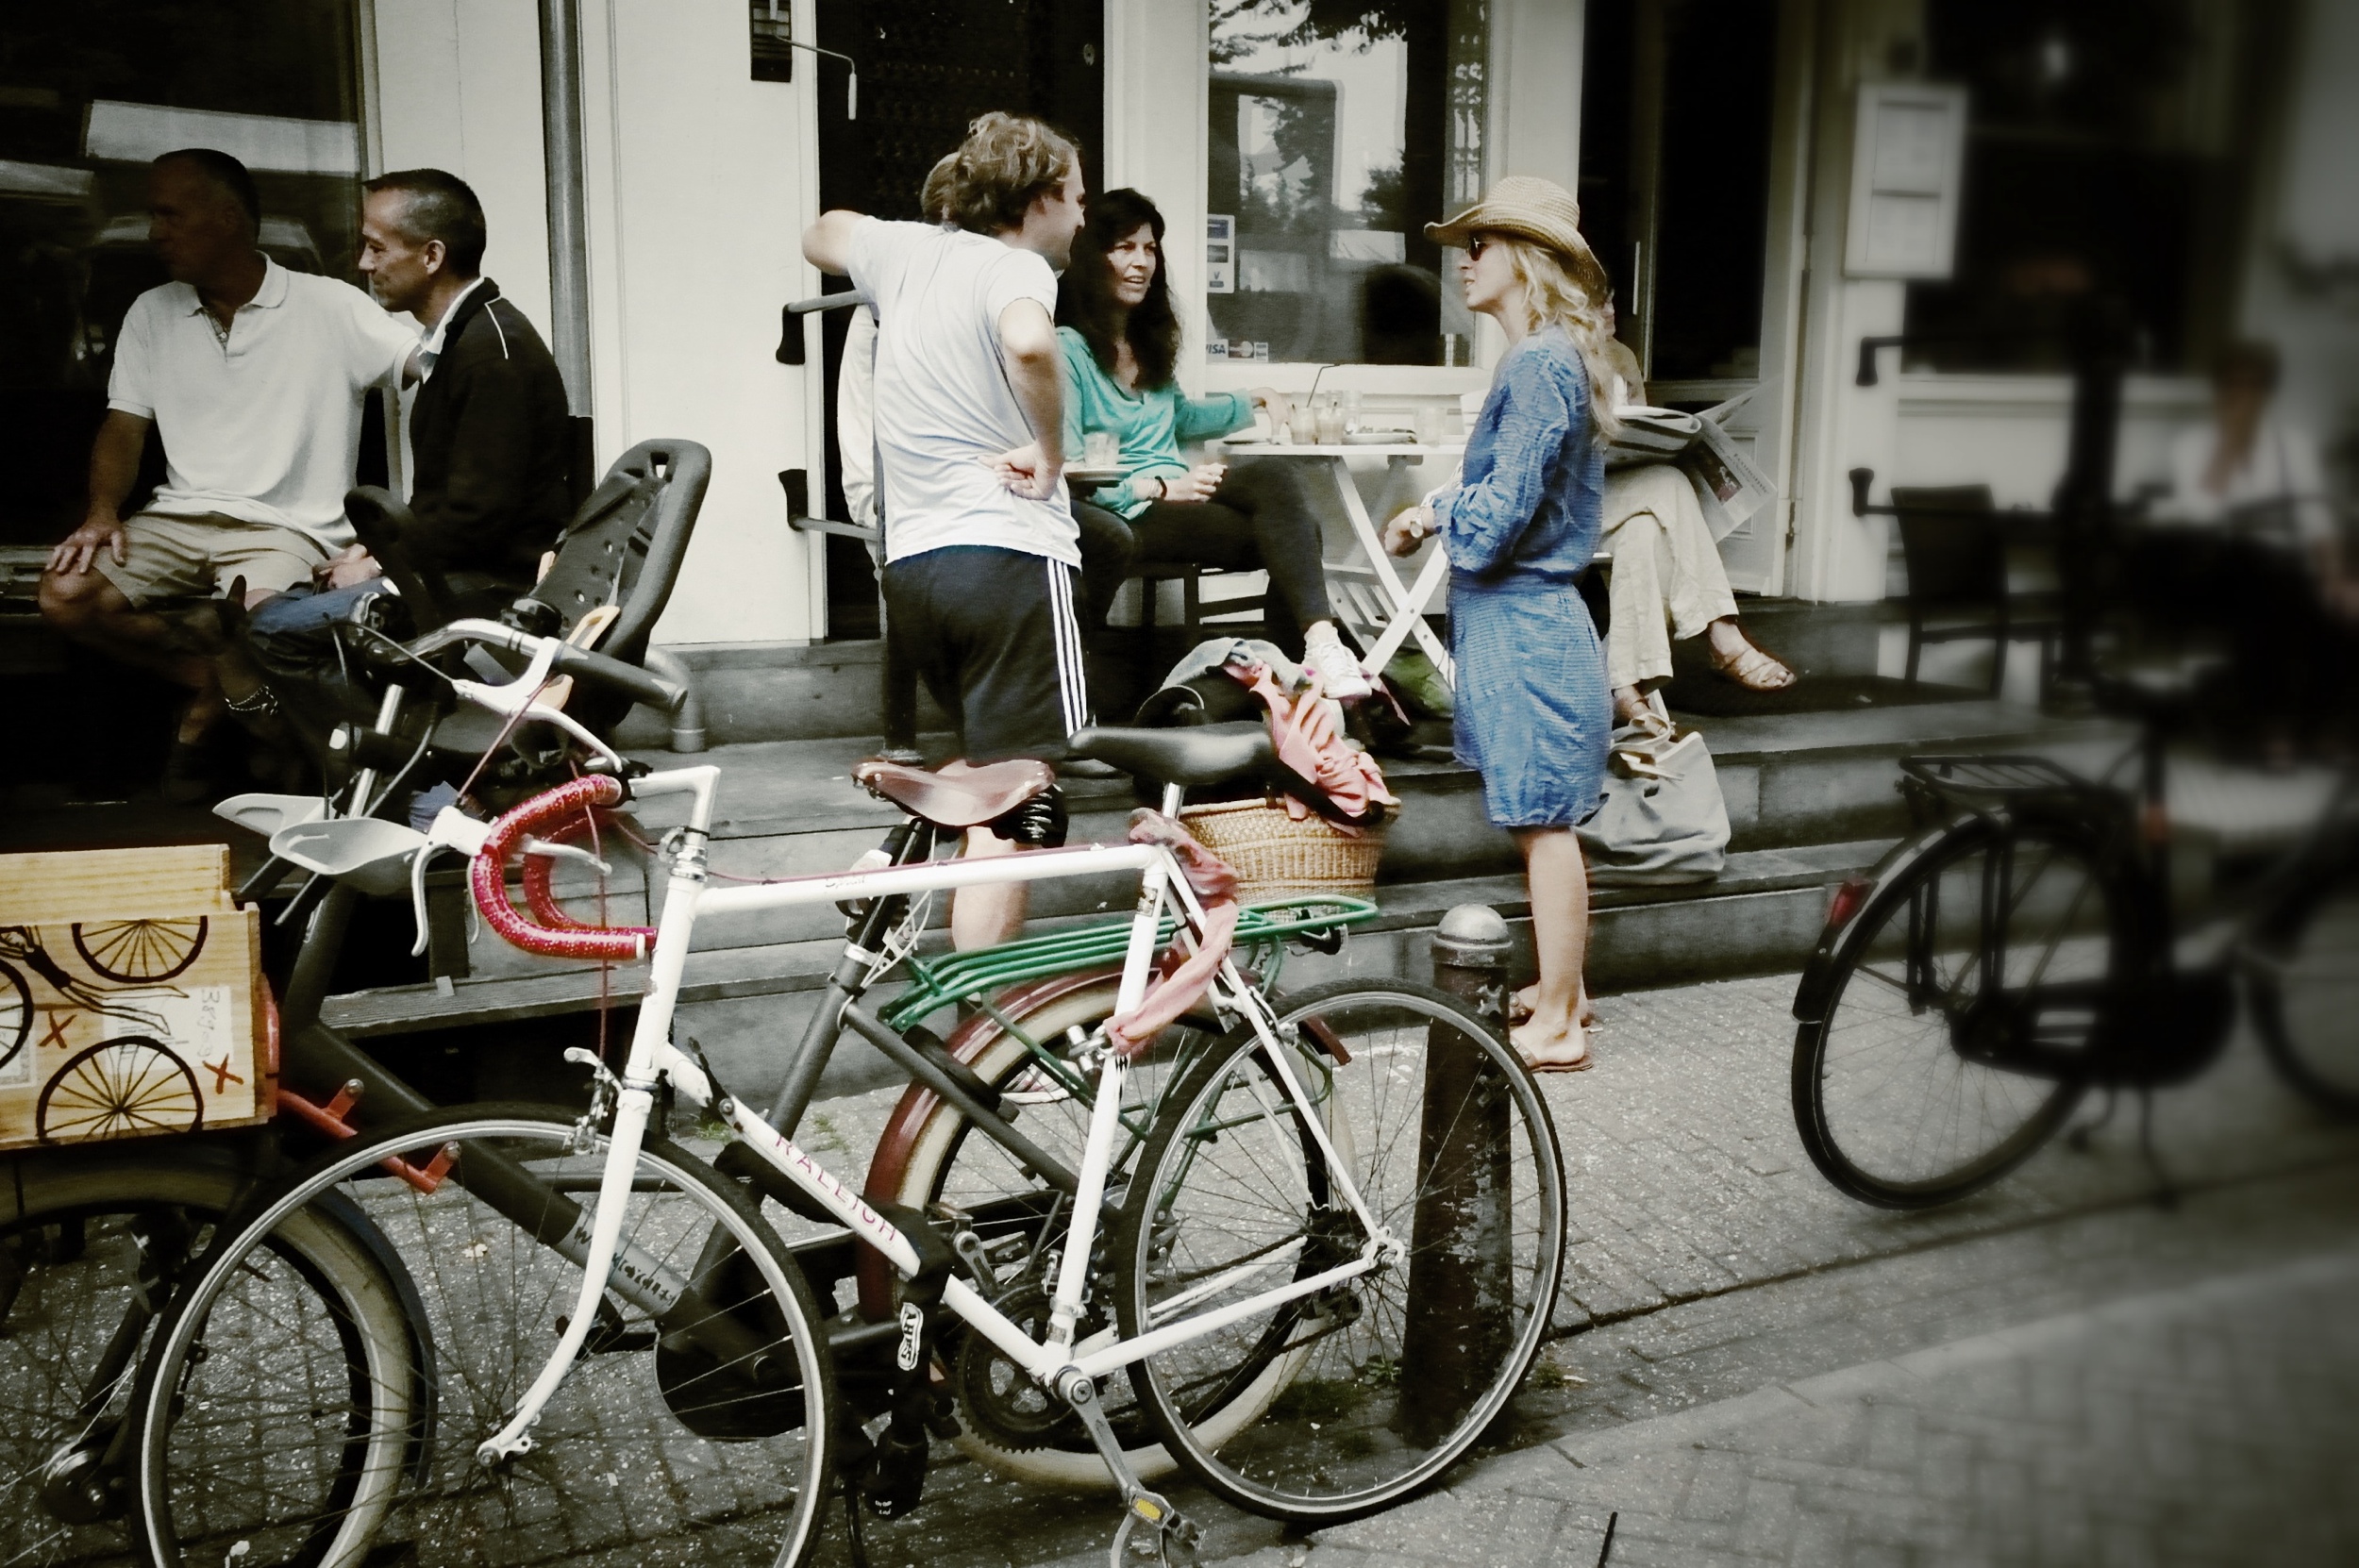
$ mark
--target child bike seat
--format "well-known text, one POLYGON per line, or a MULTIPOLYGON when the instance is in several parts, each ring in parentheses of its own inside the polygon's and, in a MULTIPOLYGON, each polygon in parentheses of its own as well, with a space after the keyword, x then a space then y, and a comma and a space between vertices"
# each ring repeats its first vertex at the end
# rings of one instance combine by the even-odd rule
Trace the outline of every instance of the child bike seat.
POLYGON ((979 766, 953 762, 937 774, 878 759, 869 759, 855 765, 852 776, 862 787, 941 828, 965 828, 995 822, 1051 787, 1055 775, 1047 764, 1034 759, 1013 759, 979 766))

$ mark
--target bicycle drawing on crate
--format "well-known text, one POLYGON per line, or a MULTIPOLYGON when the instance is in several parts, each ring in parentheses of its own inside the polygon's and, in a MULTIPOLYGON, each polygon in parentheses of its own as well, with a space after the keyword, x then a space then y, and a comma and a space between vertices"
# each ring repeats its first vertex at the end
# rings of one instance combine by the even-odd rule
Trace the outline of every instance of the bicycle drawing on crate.
POLYGON ((261 1091, 253 1060, 254 939, 243 917, 230 917, 228 936, 214 941, 214 916, 194 915, 0 925, 0 1148, 183 1132, 255 1119, 261 1091))
POLYGON ((1326 941, 1362 913, 1346 907, 1240 909, 1216 861, 1174 821, 1184 786, 1245 777, 1266 762, 1267 734, 1103 730, 1076 736, 1076 749, 1164 782, 1163 811, 1141 813, 1128 841, 972 860, 930 859, 935 846, 1044 796, 1046 769, 1010 763, 951 778, 867 762, 861 781, 909 813, 880 869, 716 888, 707 858, 717 770, 589 774, 486 826, 447 813, 426 842, 471 856, 471 888, 486 924, 528 952, 647 959, 650 975, 625 1060, 573 1052, 596 1080, 591 1107, 462 1106, 350 1141, 258 1199, 244 1226, 215 1245, 159 1326, 135 1401, 136 1528, 159 1562, 356 1561, 381 1552, 454 1564, 681 1548, 699 1561, 805 1561, 837 1496, 858 1554, 862 1516, 900 1517, 922 1498, 930 1438, 955 1432, 988 1458, 1057 1454, 1065 1479, 1113 1482, 1122 1510, 1113 1561, 1131 1539, 1184 1557, 1198 1529, 1148 1479, 1175 1466, 1230 1504, 1311 1525, 1384 1509, 1441 1476, 1506 1407, 1541 1343, 1564 1263, 1565 1194, 1552 1124, 1528 1071, 1492 1026, 1428 986, 1357 978, 1275 996, 1232 949, 1326 941), (825 1008, 769 1116, 737 1097, 670 1024, 697 922, 820 902, 847 904, 854 925, 825 1008), (914 954, 929 896, 963 887, 1115 874, 1139 880, 1129 918, 943 960, 914 954), (656 928, 606 929, 574 919, 551 893, 550 859, 596 831, 597 810, 684 799, 656 928), (838 1028, 875 1043, 915 1078, 862 1187, 821 1166, 790 1131, 838 1028), (360 1210, 409 1265, 414 1310, 336 1306, 290 1262, 304 1226, 360 1210), (713 1159, 671 1138, 675 1099, 729 1135, 713 1159), (945 1043, 919 1022, 948 997, 988 999, 945 1043), (914 983, 875 1012, 861 998, 888 972, 914 983), (509 899, 507 864, 521 853, 527 918, 509 899))

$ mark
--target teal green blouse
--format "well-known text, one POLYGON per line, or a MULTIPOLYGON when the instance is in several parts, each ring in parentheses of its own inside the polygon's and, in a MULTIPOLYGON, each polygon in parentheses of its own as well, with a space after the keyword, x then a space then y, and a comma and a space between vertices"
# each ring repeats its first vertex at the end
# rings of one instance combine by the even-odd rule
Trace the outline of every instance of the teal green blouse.
POLYGON ((1254 412, 1249 393, 1219 393, 1201 400, 1182 397, 1176 382, 1132 394, 1098 365, 1085 340, 1071 326, 1058 328, 1063 361, 1065 461, 1070 465, 1081 462, 1088 431, 1110 431, 1117 435, 1122 481, 1098 489, 1089 500, 1126 518, 1137 516, 1154 498, 1154 477, 1183 475, 1189 469, 1180 454, 1180 443, 1223 436, 1250 423, 1254 412))

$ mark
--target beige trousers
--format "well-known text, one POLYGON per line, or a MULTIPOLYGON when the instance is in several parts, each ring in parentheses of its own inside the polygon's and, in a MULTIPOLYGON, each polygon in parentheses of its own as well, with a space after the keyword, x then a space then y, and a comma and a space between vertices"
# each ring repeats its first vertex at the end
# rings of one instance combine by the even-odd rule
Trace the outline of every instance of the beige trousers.
POLYGON ((1685 472, 1670 464, 1652 464, 1609 472, 1604 484, 1600 549, 1611 552, 1608 659, 1611 685, 1619 689, 1672 675, 1670 640, 1699 636, 1714 620, 1736 614, 1736 606, 1715 546, 1685 472))

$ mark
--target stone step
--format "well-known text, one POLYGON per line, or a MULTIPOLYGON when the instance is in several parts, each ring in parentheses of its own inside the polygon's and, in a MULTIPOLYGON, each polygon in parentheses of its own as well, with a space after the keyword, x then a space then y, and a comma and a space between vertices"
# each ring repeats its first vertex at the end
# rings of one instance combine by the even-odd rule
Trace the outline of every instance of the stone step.
MULTIPOLYGON (((2059 723, 2015 705, 1960 700, 1832 713, 1715 720, 1707 731, 1738 853, 1897 837, 1907 826, 1895 761, 1913 752, 2040 749, 2084 763, 2101 759, 2114 732, 2101 726, 2059 723)), ((725 745, 704 755, 725 770, 714 826, 714 871, 726 876, 781 877, 840 870, 879 842, 897 817, 850 780, 850 768, 869 747, 862 739, 725 745)), ((1521 865, 1512 839, 1484 820, 1479 776, 1452 763, 1399 759, 1387 765, 1388 780, 1403 804, 1389 827, 1379 880, 1387 891, 1439 880, 1515 874, 1521 865)), ((712 922, 698 933, 701 947, 768 946, 830 938, 841 926, 831 907, 821 906, 712 922)), ((1073 779, 1065 785, 1074 842, 1118 841, 1135 799, 1127 781, 1073 779)), ((1131 893, 1123 877, 1041 883, 1031 894, 1035 916, 1057 917, 1127 907, 1131 893)), ((539 962, 477 931, 470 952, 475 974, 485 976, 536 974, 539 962)), ((627 925, 649 919, 637 875, 627 870, 611 890, 608 919, 627 925)), ((677 808, 660 800, 642 809, 650 835, 676 820, 677 808)), ((560 890, 587 889, 586 874, 560 872, 560 890)), ((669 755, 649 753, 646 759, 662 766, 669 755)))
MULTIPOLYGON (((880 729, 881 641, 847 641, 823 643, 689 643, 671 647, 694 676, 712 745, 873 736, 880 729)), ((1751 636, 1805 676, 1863 676, 1877 674, 1879 629, 1888 613, 1881 603, 1824 604, 1791 599, 1748 597, 1740 601, 1742 618, 1751 636)), ((653 747, 666 744, 665 722, 644 708, 629 716, 621 731, 623 745, 653 747)), ((1153 653, 1139 652, 1130 660, 1165 670, 1186 651, 1187 639, 1168 628, 1153 639, 1153 653)), ((1682 677, 1707 678, 1699 641, 1674 644, 1682 677)), ((938 727, 943 717, 921 693, 920 726, 938 727)), ((1256 624, 1220 623, 1221 635, 1259 635, 1256 624)), ((1145 671, 1125 671, 1124 689, 1139 684, 1145 671)))
MULTIPOLYGON (((1595 899, 1589 979, 1599 993, 1796 968, 1815 945, 1832 886, 1873 864, 1887 843, 1870 842, 1735 853, 1718 881, 1687 887, 1600 889, 1595 899)), ((697 1039, 724 1083, 757 1099, 773 1091, 841 948, 840 927, 831 937, 739 946, 700 945, 688 960, 678 1016, 678 1030, 697 1039)), ((625 1013, 609 1023, 621 1029, 644 989, 644 966, 622 965, 609 972, 527 960, 536 966, 524 973, 480 974, 452 984, 391 987, 331 997, 326 1020, 350 1035, 382 1044, 392 1037, 522 1024, 557 1014, 587 1013, 605 1002, 625 1013)), ((1347 975, 1426 976, 1430 971, 1430 940, 1442 913, 1462 903, 1485 903, 1501 909, 1518 937, 1520 966, 1530 971, 1529 908, 1520 876, 1436 879, 1380 889, 1380 918, 1355 931, 1339 955, 1295 954, 1286 960, 1280 986, 1291 989, 1347 975)), ((851 1093, 892 1080, 895 1071, 867 1044, 853 1039, 842 1044, 822 1083, 822 1094, 851 1093)), ((1042 927, 1107 915, 1045 918, 1042 927)))

